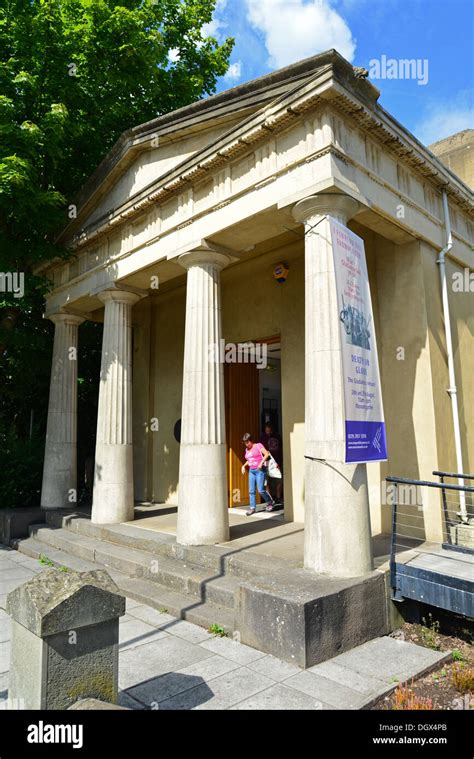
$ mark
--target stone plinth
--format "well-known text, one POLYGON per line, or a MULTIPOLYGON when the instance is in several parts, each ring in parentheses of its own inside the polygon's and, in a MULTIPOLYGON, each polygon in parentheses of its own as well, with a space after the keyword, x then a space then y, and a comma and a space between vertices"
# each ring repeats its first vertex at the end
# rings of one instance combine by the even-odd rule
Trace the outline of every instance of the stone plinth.
POLYGON ((80 699, 94 698, 116 704, 118 689, 118 631, 119 617, 125 613, 125 598, 120 595, 117 587, 105 570, 82 573, 71 571, 66 573, 52 569, 43 572, 11 592, 7 599, 7 611, 12 619, 11 653, 9 699, 23 703, 25 709, 67 709, 80 699))
POLYGON ((341 579, 317 576, 305 570, 280 570, 273 580, 258 579, 254 584, 250 578, 241 584, 237 623, 241 642, 306 669, 377 637, 386 635, 390 631, 387 607, 388 602, 383 573, 375 571, 360 578, 341 579))

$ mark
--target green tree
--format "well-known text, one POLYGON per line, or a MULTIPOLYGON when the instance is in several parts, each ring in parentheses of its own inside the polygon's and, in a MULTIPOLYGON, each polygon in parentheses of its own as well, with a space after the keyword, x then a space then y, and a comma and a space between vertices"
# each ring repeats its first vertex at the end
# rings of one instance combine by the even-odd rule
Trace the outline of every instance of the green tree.
MULTIPOLYGON (((52 325, 41 318, 48 283, 33 274, 36 266, 47 259, 69 255, 54 243, 55 234, 67 220, 66 208, 77 191, 124 130, 213 93, 219 76, 226 73, 234 40, 230 37, 221 44, 213 37, 203 37, 202 26, 212 20, 216 0, 0 0, 0 272, 24 272, 26 293, 20 299, 5 291, 5 279, 1 280, 0 299, 0 471, 9 472, 7 482, 0 483, 0 506, 38 501, 50 368, 52 325), (20 461, 28 461, 27 471, 20 461)), ((89 408, 97 386, 97 360, 100 329, 95 325, 83 325, 81 338, 91 349, 79 364, 79 403, 89 408), (89 355, 94 356, 94 365, 90 367, 89 355)))

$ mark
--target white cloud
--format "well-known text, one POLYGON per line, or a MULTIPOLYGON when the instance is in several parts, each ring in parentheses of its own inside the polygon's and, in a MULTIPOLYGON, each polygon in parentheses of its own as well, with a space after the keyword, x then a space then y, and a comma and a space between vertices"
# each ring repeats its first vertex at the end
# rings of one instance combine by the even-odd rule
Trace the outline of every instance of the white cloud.
POLYGON ((217 38, 222 29, 227 25, 222 18, 218 16, 223 13, 227 4, 227 0, 217 0, 213 18, 211 22, 204 24, 201 29, 201 33, 203 37, 211 36, 217 38))
POLYGON ((231 82, 240 79, 242 71, 242 64, 241 60, 231 64, 227 72, 224 77, 225 80, 231 82))
POLYGON ((168 60, 172 63, 174 63, 180 60, 180 53, 178 48, 173 48, 175 49, 170 49, 168 53, 168 60))
POLYGON ((246 0, 247 10, 247 17, 252 26, 263 33, 267 50, 269 54, 269 65, 278 68, 335 47, 349 61, 353 60, 356 44, 349 27, 346 22, 330 4, 329 0, 256 0, 246 0))
POLYGON ((425 109, 423 116, 413 129, 414 134, 423 144, 428 145, 465 129, 474 127, 474 109, 471 95, 466 91, 460 91, 452 96, 448 101, 440 101, 430 100, 425 109))

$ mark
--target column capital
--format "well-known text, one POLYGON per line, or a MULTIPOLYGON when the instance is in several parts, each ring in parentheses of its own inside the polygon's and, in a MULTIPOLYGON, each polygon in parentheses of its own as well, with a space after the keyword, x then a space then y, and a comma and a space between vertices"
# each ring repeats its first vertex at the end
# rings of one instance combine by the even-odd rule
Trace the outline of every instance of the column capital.
POLYGON ((113 289, 108 289, 95 293, 96 297, 104 304, 111 302, 121 303, 133 306, 135 304, 142 298, 145 296, 140 293, 127 290, 123 290, 112 288, 113 289))
POLYGON ((78 314, 74 314, 63 312, 55 312, 57 313, 45 314, 44 317, 52 321, 56 325, 62 324, 71 325, 79 325, 86 321, 86 317, 78 314))
POLYGON ((360 210, 361 204, 349 195, 336 193, 323 193, 318 195, 312 195, 296 203, 292 210, 292 215, 297 222, 305 223, 313 217, 329 215, 334 217, 345 224, 360 210))
POLYGON ((224 268, 229 264, 237 259, 233 252, 223 246, 219 246, 204 239, 195 243, 177 257, 177 262, 182 266, 187 269, 194 265, 207 264, 211 264, 220 270, 224 268))

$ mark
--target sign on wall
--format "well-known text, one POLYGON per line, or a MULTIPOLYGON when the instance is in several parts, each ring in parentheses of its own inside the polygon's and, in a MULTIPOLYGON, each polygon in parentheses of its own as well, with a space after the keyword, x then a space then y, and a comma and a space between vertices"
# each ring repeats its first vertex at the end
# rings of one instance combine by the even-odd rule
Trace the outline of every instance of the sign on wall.
POLYGON ((387 460, 386 438, 375 331, 367 267, 363 240, 334 219, 329 218, 334 264, 339 316, 345 419, 345 463, 359 463, 387 460))

